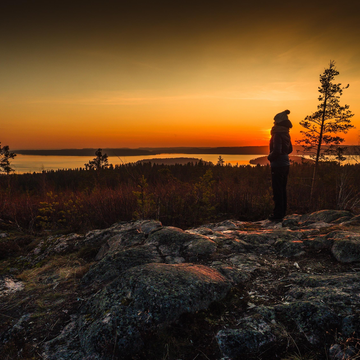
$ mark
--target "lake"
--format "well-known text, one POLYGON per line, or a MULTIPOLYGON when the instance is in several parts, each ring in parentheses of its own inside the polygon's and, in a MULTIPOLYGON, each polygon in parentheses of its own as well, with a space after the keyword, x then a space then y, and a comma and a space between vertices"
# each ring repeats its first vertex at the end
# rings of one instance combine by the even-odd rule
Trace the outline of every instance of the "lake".
MULTIPOLYGON (((84 164, 87 163, 96 156, 55 156, 33 155, 22 155, 18 154, 11 162, 12 167, 15 169, 15 173, 21 174, 31 172, 39 172, 51 170, 85 168, 84 164)), ((243 155, 213 154, 179 154, 164 154, 152 155, 130 156, 116 157, 118 156, 108 156, 109 164, 117 165, 118 164, 134 163, 140 160, 148 159, 175 158, 196 158, 216 164, 218 161, 219 156, 221 156, 225 162, 225 164, 237 165, 249 165, 250 160, 266 155, 261 155, 257 154, 253 155, 249 154, 243 155)), ((360 163, 360 155, 353 155, 351 156, 347 156, 346 164, 350 163, 351 164, 360 163)))
MULTIPOLYGON (((12 166, 18 174, 31 172, 39 172, 51 170, 85 168, 84 164, 91 160, 96 156, 55 156, 33 155, 22 155, 18 154, 11 162, 12 166)), ((226 164, 230 163, 232 165, 249 165, 249 161, 262 155, 253 155, 245 154, 247 155, 207 154, 159 154, 157 155, 125 156, 121 157, 113 156, 108 156, 109 163, 114 165, 121 164, 131 163, 146 159, 163 158, 194 158, 201 159, 205 161, 209 161, 216 164, 220 155, 223 158, 226 164)))

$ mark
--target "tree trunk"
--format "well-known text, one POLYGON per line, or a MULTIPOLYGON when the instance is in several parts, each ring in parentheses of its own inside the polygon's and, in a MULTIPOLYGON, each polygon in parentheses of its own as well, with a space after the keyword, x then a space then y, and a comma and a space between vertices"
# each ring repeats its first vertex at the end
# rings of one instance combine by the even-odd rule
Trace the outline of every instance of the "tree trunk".
POLYGON ((327 89, 326 89, 324 101, 324 104, 322 116, 321 125, 317 150, 316 157, 311 186, 310 199, 310 204, 312 203, 314 190, 317 172, 319 159, 321 148, 322 143, 323 131, 324 127, 326 110, 327 100, 327 89))

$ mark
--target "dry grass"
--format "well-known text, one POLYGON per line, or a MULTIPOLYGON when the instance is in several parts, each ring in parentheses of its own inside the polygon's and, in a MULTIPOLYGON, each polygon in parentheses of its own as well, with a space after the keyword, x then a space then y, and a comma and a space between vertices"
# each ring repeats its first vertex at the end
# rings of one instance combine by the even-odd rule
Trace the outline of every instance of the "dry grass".
POLYGON ((40 283, 44 283, 47 279, 52 278, 55 280, 63 281, 66 280, 71 280, 77 283, 80 278, 87 272, 91 264, 87 264, 84 260, 75 258, 74 256, 58 256, 54 257, 41 267, 37 267, 23 271, 22 273, 18 275, 19 279, 27 283, 27 285, 35 285, 40 283))

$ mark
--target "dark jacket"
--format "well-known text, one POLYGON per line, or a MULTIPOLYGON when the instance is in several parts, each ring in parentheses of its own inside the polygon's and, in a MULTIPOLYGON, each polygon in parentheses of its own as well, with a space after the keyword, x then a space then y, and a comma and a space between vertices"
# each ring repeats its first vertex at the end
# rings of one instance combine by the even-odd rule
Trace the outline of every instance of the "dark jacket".
POLYGON ((270 162, 271 167, 277 167, 290 166, 289 155, 293 150, 289 130, 292 126, 291 122, 288 120, 285 122, 281 123, 277 125, 274 125, 271 131, 270 148, 270 154, 268 155, 268 159, 270 162))

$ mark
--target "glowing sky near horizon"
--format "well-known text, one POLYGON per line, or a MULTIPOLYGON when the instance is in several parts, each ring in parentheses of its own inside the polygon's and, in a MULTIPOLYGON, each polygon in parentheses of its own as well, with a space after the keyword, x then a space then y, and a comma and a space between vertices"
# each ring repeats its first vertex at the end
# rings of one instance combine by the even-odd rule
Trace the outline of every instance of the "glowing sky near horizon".
POLYGON ((351 122, 357 127, 345 136, 347 144, 357 144, 360 127, 360 48, 359 1, 334 2, 311 0, 296 3, 282 0, 245 2, 239 1, 112 1, 54 0, 50 1, 2 0, 0 6, 0 103, 2 126, 1 143, 9 145, 11 149, 41 149, 101 147, 226 146, 267 145, 274 115, 286 109, 291 109, 290 119, 293 123, 292 138, 299 139, 299 121, 316 110, 320 75, 333 59, 340 73, 335 82, 350 85, 341 98, 340 104, 348 104, 355 115, 351 122))

